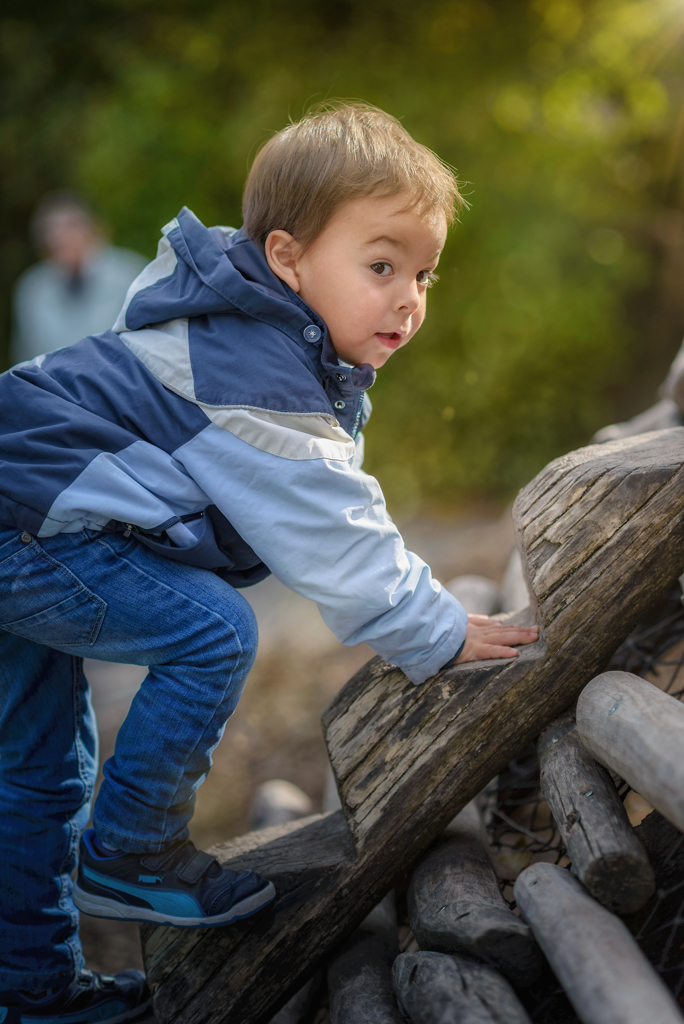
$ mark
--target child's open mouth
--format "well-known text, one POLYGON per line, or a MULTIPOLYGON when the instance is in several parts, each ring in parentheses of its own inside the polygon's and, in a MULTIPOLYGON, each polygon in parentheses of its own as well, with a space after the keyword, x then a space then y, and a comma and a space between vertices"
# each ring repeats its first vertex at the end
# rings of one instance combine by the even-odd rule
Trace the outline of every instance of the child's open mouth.
POLYGON ((404 335, 397 332, 384 333, 376 332, 376 337, 380 340, 382 344, 391 349, 394 350, 399 347, 403 339, 404 335))

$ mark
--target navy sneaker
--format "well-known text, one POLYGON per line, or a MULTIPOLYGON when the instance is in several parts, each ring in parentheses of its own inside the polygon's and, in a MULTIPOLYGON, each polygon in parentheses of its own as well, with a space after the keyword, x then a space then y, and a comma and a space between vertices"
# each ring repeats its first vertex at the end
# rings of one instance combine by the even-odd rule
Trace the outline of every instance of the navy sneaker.
POLYGON ((73 892, 74 903, 84 913, 98 917, 122 919, 184 927, 196 927, 225 925, 250 916, 269 904, 276 895, 273 884, 250 871, 239 873, 221 867, 216 859, 203 851, 198 851, 189 840, 178 842, 162 854, 109 852, 99 847, 92 827, 82 834, 78 873, 73 892))
POLYGON ((143 973, 136 970, 125 971, 113 976, 101 974, 84 969, 75 979, 62 988, 49 990, 37 995, 19 991, 9 992, 0 992, 0 1023, 5 1024, 96 1024, 121 1024, 135 1021, 152 1020, 152 1000, 143 973))

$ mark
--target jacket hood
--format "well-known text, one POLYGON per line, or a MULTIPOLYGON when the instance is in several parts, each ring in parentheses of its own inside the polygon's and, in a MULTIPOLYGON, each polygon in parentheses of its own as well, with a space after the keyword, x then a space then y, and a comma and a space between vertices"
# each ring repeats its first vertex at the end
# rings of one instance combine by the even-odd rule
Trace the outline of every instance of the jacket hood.
MULTIPOLYGON (((133 283, 114 328, 115 332, 134 331, 169 321, 231 312, 238 312, 268 325, 285 334, 298 346, 319 348, 316 360, 324 374, 335 373, 340 364, 324 322, 290 287, 272 272, 260 247, 242 231, 224 227, 206 228, 191 211, 184 207, 176 218, 164 226, 156 258, 133 283)), ((355 387, 364 391, 374 383, 375 371, 368 364, 353 369, 355 387)))

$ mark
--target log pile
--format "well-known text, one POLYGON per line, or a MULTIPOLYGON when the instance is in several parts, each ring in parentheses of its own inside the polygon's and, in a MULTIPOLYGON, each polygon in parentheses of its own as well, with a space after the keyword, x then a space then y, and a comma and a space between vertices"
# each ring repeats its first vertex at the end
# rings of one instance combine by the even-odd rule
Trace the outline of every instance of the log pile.
MULTIPOLYGON (((590 683, 640 620, 684 570, 684 429, 583 449, 551 464, 519 496, 514 511, 519 547, 532 604, 517 621, 538 621, 541 639, 511 660, 447 667, 421 687, 413 687, 399 671, 376 657, 349 682, 323 714, 324 731, 342 808, 246 835, 220 848, 220 860, 234 868, 249 866, 274 880, 279 896, 269 910, 235 926, 203 932, 144 926, 142 932, 144 956, 159 1024, 267 1023, 318 969, 327 965, 333 1020, 393 1022, 401 1010, 411 1021, 525 1021, 526 1013, 501 971, 517 986, 533 977, 540 958, 532 934, 554 968, 582 1021, 633 1021, 618 998, 605 995, 616 950, 632 964, 630 976, 652 1005, 648 1021, 682 1021, 678 1008, 611 909, 635 911, 653 890, 653 876, 614 800, 611 778, 585 757, 579 739, 604 766, 625 774, 635 788, 646 784, 624 753, 632 742, 632 707, 650 708, 622 678, 611 706, 605 681, 590 683), (540 734, 545 787, 577 862, 574 875, 554 865, 532 864, 515 883, 523 921, 497 899, 473 808, 446 828, 493 776, 540 734), (368 922, 368 914, 407 871, 413 873, 408 908, 420 945, 439 946, 395 957, 390 990, 387 981, 396 946, 390 930, 368 922), (362 1016, 354 1009, 365 977, 378 997, 376 1017, 362 1016), (565 719, 542 732, 579 697, 577 730, 565 719), (564 915, 548 914, 549 899, 558 900, 564 915), (583 928, 597 937, 589 958, 583 928), (430 899, 432 889, 443 895, 439 908, 430 899)), ((681 807, 665 776, 648 761, 648 778, 658 784, 643 795, 679 828, 681 807)), ((678 724, 672 731, 672 751, 679 741, 678 724)), ((643 740, 640 757, 648 755, 650 740, 643 740)))

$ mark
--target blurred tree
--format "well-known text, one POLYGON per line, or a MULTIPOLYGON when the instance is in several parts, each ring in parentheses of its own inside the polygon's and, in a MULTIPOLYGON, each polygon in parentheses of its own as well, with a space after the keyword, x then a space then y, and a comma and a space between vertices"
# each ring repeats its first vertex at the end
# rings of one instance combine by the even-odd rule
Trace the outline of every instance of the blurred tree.
POLYGON ((430 317, 418 338, 383 370, 372 395, 377 410, 369 428, 369 467, 378 473, 394 509, 407 511, 426 499, 508 494, 556 454, 586 441, 596 427, 648 400, 684 329, 682 151, 684 143, 684 3, 679 0, 436 0, 336 0, 191 0, 5 0, 0 25, 3 74, 0 113, 0 168, 3 184, 2 296, 31 258, 25 233, 30 211, 45 191, 59 187, 78 188, 113 226, 116 242, 153 255, 160 227, 187 203, 205 223, 240 223, 240 192, 252 155, 268 134, 327 96, 359 96, 401 117, 409 131, 457 167, 472 205, 451 237, 440 268, 441 281, 430 296, 430 317))

